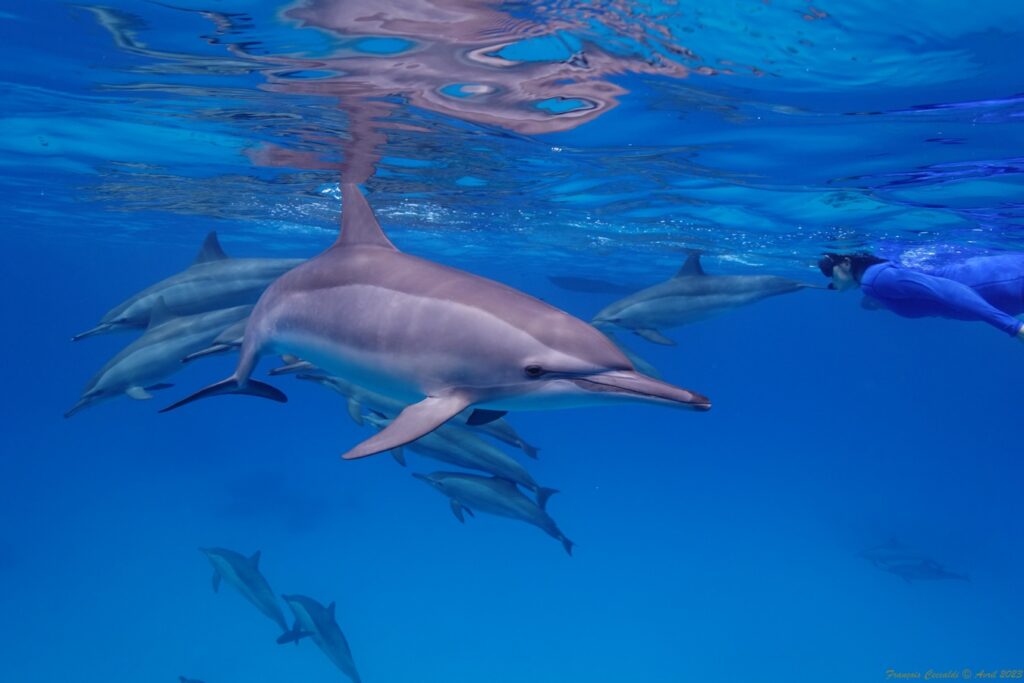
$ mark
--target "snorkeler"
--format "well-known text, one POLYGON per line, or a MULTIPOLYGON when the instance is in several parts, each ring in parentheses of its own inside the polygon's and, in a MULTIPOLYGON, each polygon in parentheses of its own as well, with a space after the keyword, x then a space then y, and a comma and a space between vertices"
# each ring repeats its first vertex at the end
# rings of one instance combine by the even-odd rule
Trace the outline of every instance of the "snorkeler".
POLYGON ((942 267, 927 273, 904 267, 868 254, 842 254, 828 253, 819 260, 819 267, 824 275, 833 279, 829 288, 842 291, 860 286, 868 299, 901 316, 913 318, 933 316, 970 321, 983 321, 1024 342, 1024 322, 1013 316, 1024 314, 1024 254, 1015 254, 972 258, 962 263, 942 267))

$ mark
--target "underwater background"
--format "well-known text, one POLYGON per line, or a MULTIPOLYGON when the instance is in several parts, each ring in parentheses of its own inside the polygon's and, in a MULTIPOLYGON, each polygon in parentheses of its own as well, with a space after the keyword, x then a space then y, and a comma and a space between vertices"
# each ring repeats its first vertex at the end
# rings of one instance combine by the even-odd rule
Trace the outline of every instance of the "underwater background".
POLYGON ((138 335, 123 333, 69 342, 123 298, 188 266, 211 229, 231 256, 308 258, 334 242, 339 214, 338 168, 364 132, 381 156, 364 188, 386 231, 401 250, 509 284, 587 320, 620 294, 559 289, 549 277, 575 277, 641 287, 668 279, 695 248, 710 274, 776 274, 824 286, 815 263, 822 251, 867 250, 923 269, 975 255, 1024 250, 1024 50, 1024 14, 1016 2, 690 2, 329 3, 107 1, 103 4, 0 2, 0 76, 4 100, 0 144, 4 265, 3 455, 0 464, 0 577, 4 586, 0 681, 202 681, 206 683, 346 680, 310 642, 277 646, 278 630, 233 589, 213 593, 203 546, 261 553, 260 568, 274 590, 332 601, 363 681, 874 681, 898 672, 997 672, 1024 668, 1024 399, 1024 348, 980 323, 905 319, 860 307, 860 295, 807 288, 668 332, 678 346, 657 346, 630 334, 619 337, 671 381, 711 396, 715 408, 705 415, 636 405, 509 414, 508 421, 541 452, 534 462, 507 448, 542 485, 559 489, 547 509, 576 546, 572 557, 535 527, 482 514, 459 525, 442 497, 409 474, 450 468, 412 454, 405 470, 386 455, 345 463, 338 456, 371 432, 349 420, 342 397, 311 383, 276 377, 288 405, 230 397, 162 416, 156 409, 232 372, 234 355, 191 362, 152 401, 113 400, 63 419, 94 371, 138 335), (971 580, 906 582, 860 555, 895 538, 971 580), (368 19, 345 28, 337 7, 365 9, 368 19))

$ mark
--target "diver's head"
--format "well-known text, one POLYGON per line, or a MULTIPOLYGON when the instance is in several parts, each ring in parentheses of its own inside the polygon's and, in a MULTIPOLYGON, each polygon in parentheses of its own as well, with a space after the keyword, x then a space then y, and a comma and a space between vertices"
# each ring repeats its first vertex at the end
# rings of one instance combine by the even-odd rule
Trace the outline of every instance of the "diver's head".
POLYGON ((829 288, 839 291, 844 291, 859 286, 864 272, 871 266, 885 261, 866 253, 845 254, 827 253, 817 263, 823 275, 832 279, 829 288))

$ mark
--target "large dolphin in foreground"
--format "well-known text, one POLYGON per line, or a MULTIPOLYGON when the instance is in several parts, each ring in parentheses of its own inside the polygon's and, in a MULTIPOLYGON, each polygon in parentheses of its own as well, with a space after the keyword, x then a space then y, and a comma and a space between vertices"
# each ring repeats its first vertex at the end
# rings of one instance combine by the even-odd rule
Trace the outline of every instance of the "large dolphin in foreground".
POLYGON ((139 400, 152 398, 151 390, 170 386, 159 381, 182 369, 181 357, 206 346, 225 328, 246 317, 252 309, 251 305, 238 306, 222 310, 178 317, 166 308, 161 298, 154 306, 149 326, 144 334, 118 353, 98 371, 85 387, 79 400, 64 416, 69 417, 91 404, 124 394, 139 400))
POLYGON ((222 580, 232 586, 244 597, 281 628, 282 632, 288 633, 289 630, 282 611, 277 600, 266 579, 259 570, 260 551, 258 551, 248 558, 237 552, 221 548, 200 548, 201 552, 206 556, 214 568, 213 589, 217 593, 222 580))
POLYGON ((355 683, 360 683, 360 678, 354 663, 349 645, 335 618, 335 602, 325 607, 314 599, 301 595, 282 595, 295 617, 294 628, 280 637, 278 643, 292 642, 307 636, 311 637, 328 658, 333 663, 355 683))
MULTIPOLYGON (((316 382, 334 390, 346 398, 348 413, 356 424, 363 426, 363 409, 374 410, 390 417, 398 416, 407 404, 376 392, 371 391, 338 377, 319 374, 309 374, 305 373, 297 375, 297 379, 316 382)), ((473 425, 473 429, 480 431, 497 440, 522 449, 527 456, 536 459, 539 449, 525 441, 505 419, 499 418, 483 424, 473 425)), ((473 413, 472 409, 467 409, 452 418, 451 423, 465 425, 472 417, 473 413)), ((309 363, 309 368, 303 367, 303 370, 318 370, 309 363)), ((297 361, 288 365, 296 366, 302 363, 297 361)))
POLYGON ((458 521, 464 522, 464 511, 473 515, 475 510, 523 521, 538 527, 563 544, 564 549, 571 556, 574 543, 563 534, 555 522, 546 512, 547 501, 557 490, 542 488, 538 489, 536 502, 522 493, 515 483, 504 479, 452 472, 435 472, 428 475, 413 473, 414 477, 428 484, 450 499, 451 508, 458 521))
POLYGON ((342 455, 349 460, 390 450, 425 435, 470 406, 478 409, 477 421, 485 421, 509 411, 637 401, 705 410, 711 406, 706 397, 642 375, 603 334, 575 317, 505 285, 398 251, 385 235, 357 185, 343 184, 342 232, 334 246, 281 277, 264 292, 250 318, 235 374, 164 409, 168 410, 200 398, 221 394, 251 394, 285 402, 282 392, 250 377, 261 354, 294 354, 325 370, 410 405, 385 429, 342 455))
POLYGON ((708 318, 725 311, 770 297, 797 291, 803 288, 822 288, 781 277, 769 275, 738 275, 712 276, 705 273, 700 263, 700 254, 695 252, 691 254, 676 275, 669 280, 642 290, 606 306, 592 319, 592 324, 603 329, 619 328, 629 330, 653 343, 671 345, 676 343, 663 335, 660 330, 684 325, 708 318))
POLYGON ((146 288, 111 309, 96 327, 74 336, 73 341, 101 334, 136 328, 146 328, 150 321, 150 315, 158 299, 162 298, 169 309, 177 315, 189 315, 242 305, 254 304, 267 286, 287 271, 302 263, 302 259, 231 258, 221 248, 215 231, 210 231, 193 264, 185 270, 146 288))
MULTIPOLYGON (((526 469, 518 462, 493 445, 477 436, 468 430, 450 423, 441 426, 436 430, 408 444, 408 448, 424 456, 459 467, 480 471, 514 482, 529 490, 539 491, 541 488, 526 469)), ((378 429, 385 429, 390 420, 371 413, 365 416, 365 420, 378 429)), ((392 450, 395 459, 405 467, 405 460, 400 447, 392 450)))

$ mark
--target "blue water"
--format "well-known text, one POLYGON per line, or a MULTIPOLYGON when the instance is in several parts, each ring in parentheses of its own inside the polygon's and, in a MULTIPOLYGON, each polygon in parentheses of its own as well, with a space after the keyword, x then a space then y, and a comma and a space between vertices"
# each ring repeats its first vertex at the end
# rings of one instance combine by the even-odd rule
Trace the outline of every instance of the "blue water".
POLYGON ((432 3, 346 2, 331 25, 331 4, 214 0, 205 5, 111 0, 100 6, 8 1, 0 5, 0 76, 4 100, 0 147, 4 248, 4 443, 0 474, 0 575, 4 596, 0 681, 202 681, 206 683, 344 680, 311 642, 278 647, 276 627, 228 586, 214 594, 200 545, 262 553, 261 568, 274 590, 332 602, 365 682, 876 681, 893 672, 1020 670, 1024 665, 1023 347, 980 323, 905 319, 861 308, 858 294, 807 289, 667 332, 678 347, 626 340, 671 381, 711 396, 715 408, 705 415, 632 405, 511 414, 510 423, 542 452, 527 464, 538 482, 559 489, 548 510, 577 546, 572 557, 535 527, 482 514, 459 525, 442 497, 408 474, 448 468, 412 454, 406 471, 385 455, 348 463, 337 457, 371 433, 348 420, 341 397, 312 384, 278 378, 289 404, 223 397, 162 416, 155 409, 231 373, 231 355, 192 363, 149 403, 120 397, 63 420, 88 378, 135 335, 68 341, 121 299, 188 266, 208 229, 216 229, 231 256, 310 257, 332 243, 339 215, 338 169, 367 130, 379 136, 367 196, 400 249, 503 282, 588 319, 616 295, 570 292, 549 283, 553 275, 652 285, 673 275, 689 249, 702 249, 708 273, 779 274, 824 285, 814 261, 822 251, 864 249, 922 268, 968 256, 1023 250, 1024 13, 1016 2, 994 2, 476 3, 432 3), (857 556, 894 537, 972 580, 908 583, 857 556), (345 25, 345 13, 378 19, 345 25))

